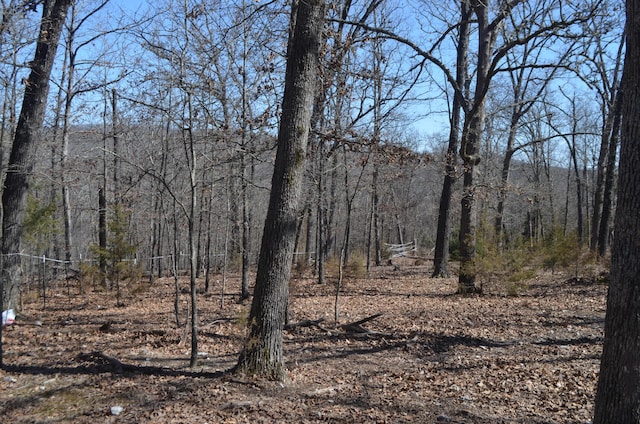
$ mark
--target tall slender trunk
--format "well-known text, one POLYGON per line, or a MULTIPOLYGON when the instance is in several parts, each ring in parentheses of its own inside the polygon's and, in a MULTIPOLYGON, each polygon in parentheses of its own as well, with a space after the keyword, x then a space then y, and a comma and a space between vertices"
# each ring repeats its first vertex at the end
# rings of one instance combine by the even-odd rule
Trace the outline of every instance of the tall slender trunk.
POLYGON ((75 73, 75 68, 76 56, 73 50, 74 37, 75 17, 74 5, 71 6, 70 28, 72 28, 68 36, 66 47, 66 54, 68 57, 68 65, 65 92, 66 96, 64 104, 62 136, 62 144, 60 162, 60 181, 62 193, 63 218, 64 226, 64 234, 65 262, 70 263, 72 255, 71 216, 71 209, 69 188, 66 176, 66 171, 68 157, 71 120, 71 111, 74 94, 73 89, 75 73))
POLYGON ((459 131, 461 120, 461 112, 465 103, 463 98, 464 88, 467 83, 467 74, 470 30, 469 25, 469 19, 471 12, 469 0, 461 1, 461 18, 459 28, 456 65, 456 84, 451 112, 448 145, 445 160, 445 174, 439 204, 439 209, 434 257, 434 264, 433 277, 449 277, 448 265, 449 253, 450 218, 452 194, 457 172, 457 154, 459 143, 459 131))
MULTIPOLYGON (((104 187, 100 187, 98 191, 98 213, 99 217, 98 232, 99 246, 102 252, 106 252, 107 246, 107 206, 106 191, 104 187)), ((106 279, 107 271, 106 256, 102 253, 99 257, 99 269, 103 287, 106 287, 106 279)))
POLYGON ((197 282, 196 278, 197 266, 197 258, 195 228, 195 217, 197 205, 196 167, 195 158, 195 153, 193 149, 193 139, 190 142, 190 152, 192 159, 192 168, 190 172, 191 190, 191 194, 188 224, 190 276, 191 323, 191 344, 190 367, 194 367, 197 365, 198 351, 198 318, 197 295, 197 282))
POLYGON ((325 218, 326 219, 325 230, 326 231, 324 248, 325 252, 325 260, 333 252, 335 252, 336 239, 335 228, 338 197, 337 190, 339 174, 338 173, 339 166, 338 165, 338 154, 332 154, 331 171, 329 185, 328 200, 325 218))
MULTIPOLYGON (((63 118, 63 112, 65 103, 64 90, 58 90, 56 98, 55 114, 53 128, 51 148, 51 174, 53 177, 51 183, 51 202, 57 202, 60 181, 63 177, 64 170, 61 166, 58 155, 60 123, 63 118)), ((60 242, 57 232, 53 236, 52 244, 55 258, 62 258, 60 242)), ((68 64, 67 62, 69 54, 64 54, 60 82, 62 88, 67 78, 68 64)), ((60 216, 57 207, 55 213, 57 220, 60 216)), ((68 44, 66 49, 69 50, 68 44)))
POLYGON ((173 208, 172 213, 173 223, 172 246, 172 262, 171 262, 174 286, 174 315, 177 329, 181 327, 180 315, 180 298, 179 275, 179 260, 180 256, 178 236, 179 232, 178 225, 178 211, 177 200, 173 197, 173 208))
MULTIPOLYGON (((250 214, 251 214, 248 197, 249 195, 248 191, 249 189, 246 160, 246 156, 243 152, 241 159, 241 180, 242 210, 242 257, 241 290, 241 299, 244 300, 250 297, 249 284, 250 260, 251 250, 251 235, 250 214)), ((243 139, 243 145, 246 149, 245 142, 243 139)))
POLYGON ((317 256, 316 263, 318 280, 318 284, 324 284, 325 280, 325 262, 326 258, 325 241, 326 215, 326 210, 324 205, 325 197, 325 171, 324 142, 320 140, 318 148, 318 160, 317 185, 318 189, 317 204, 317 239, 316 246, 317 256))
POLYGON ((305 245, 304 266, 308 268, 311 265, 313 256, 312 254, 313 244, 313 234, 315 226, 311 197, 312 196, 310 191, 308 200, 305 208, 306 224, 305 241, 305 245))
MULTIPOLYGON (((341 246, 340 253, 342 259, 341 263, 346 264, 349 262, 350 248, 351 228, 352 198, 349 188, 349 171, 346 150, 346 145, 343 145, 342 151, 344 170, 344 194, 346 218, 343 236, 343 242, 341 246)), ((358 188, 354 187, 354 195, 358 188)))
POLYGON ((205 201, 204 203, 206 188, 204 184, 203 184, 200 190, 200 196, 201 200, 199 210, 197 216, 197 220, 198 222, 196 232, 196 278, 200 278, 202 273, 203 265, 203 230, 205 215, 205 201))
POLYGON ((578 239, 581 243, 584 239, 584 220, 583 203, 584 205, 583 196, 583 181, 580 175, 580 171, 578 167, 577 152, 576 154, 575 136, 572 136, 572 142, 570 148, 571 160, 573 165, 576 185, 576 192, 577 200, 576 204, 577 220, 577 229, 578 239))
POLYGON ((119 205, 121 198, 120 198, 119 175, 119 141, 120 133, 119 135, 117 100, 118 96, 117 91, 114 87, 112 90, 111 104, 112 108, 112 125, 113 151, 113 201, 115 205, 119 205))
POLYGON ((205 292, 209 294, 210 286, 211 260, 212 253, 211 251, 212 241, 212 221, 213 191, 213 184, 211 184, 207 203, 207 219, 206 234, 205 257, 205 292))
MULTIPOLYGON (((107 129, 107 112, 108 106, 106 97, 105 96, 103 108, 102 151, 102 173, 101 177, 102 181, 101 187, 99 187, 98 196, 98 239, 99 247, 102 252, 106 252, 107 246, 107 237, 108 233, 107 222, 107 191, 108 184, 107 147, 108 132, 107 129)), ((101 287, 108 289, 107 268, 107 259, 104 254, 99 255, 98 263, 100 274, 100 281, 101 287)))
POLYGON ((382 261, 381 248, 381 227, 379 207, 379 191, 378 187, 379 173, 379 168, 376 159, 374 158, 372 181, 373 188, 372 199, 372 216, 373 234, 375 251, 374 256, 375 260, 374 262, 376 266, 380 266, 382 261))
POLYGON ((612 135, 611 130, 613 114, 609 113, 605 120, 605 124, 602 131, 601 139, 596 171, 596 177, 594 194, 593 199, 593 214, 591 222, 591 230, 589 248, 593 251, 597 250, 599 233, 604 194, 604 188, 607 169, 610 141, 612 135))
POLYGON ((612 212, 614 199, 614 190, 616 174, 617 151, 620 135, 621 122, 622 118, 621 111, 623 93, 620 93, 617 102, 614 122, 612 126, 611 136, 609 141, 605 179, 604 183, 602 208, 598 230, 597 250, 600 257, 605 256, 609 243, 609 231, 612 212))
MULTIPOLYGON (((374 155, 372 167, 373 166, 371 186, 372 191, 370 221, 367 248, 367 271, 369 271, 370 263, 371 237, 374 236, 374 262, 376 266, 381 266, 381 249, 379 219, 379 157, 382 137, 381 128, 383 114, 382 109, 383 86, 382 71, 384 56, 382 49, 382 44, 376 37, 372 47, 372 59, 374 64, 373 97, 373 106, 374 120, 373 118, 372 150, 374 155)), ((378 13, 374 13, 374 19, 378 17, 378 13)))
POLYGON ((4 258, 0 283, 4 292, 2 309, 17 308, 21 281, 20 258, 16 255, 20 251, 26 200, 31 174, 35 163, 38 145, 41 141, 41 134, 49 88, 49 81, 61 32, 72 0, 50 0, 44 2, 42 19, 38 40, 30 74, 26 81, 22 106, 9 159, 2 197, 2 254, 4 258))
MULTIPOLYGON (((610 191, 614 187, 608 185, 607 181, 612 170, 608 165, 612 163, 615 168, 620 126, 622 101, 622 92, 619 80, 623 64, 625 43, 624 38, 619 45, 616 57, 614 70, 611 76, 601 67, 603 87, 601 93, 604 122, 597 166, 596 182, 593 201, 593 216, 591 224, 590 250, 597 251, 599 255, 603 256, 607 249, 608 234, 602 235, 602 230, 608 233, 609 229, 610 212, 612 205, 605 203, 612 200, 612 195, 610 191), (607 83, 611 88, 607 90, 607 83), (613 153, 614 159, 610 159, 613 153), (611 146, 615 146, 612 151, 611 146)), ((597 57, 602 59, 604 55, 600 52, 597 57)))

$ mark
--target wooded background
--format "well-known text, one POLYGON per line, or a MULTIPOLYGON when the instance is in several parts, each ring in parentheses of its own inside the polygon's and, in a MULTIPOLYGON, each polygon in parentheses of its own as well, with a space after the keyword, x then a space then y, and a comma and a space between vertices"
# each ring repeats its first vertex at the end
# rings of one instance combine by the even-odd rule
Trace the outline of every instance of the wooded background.
MULTIPOLYGON (((492 45, 483 82, 478 80, 482 33, 463 2, 379 1, 329 1, 322 66, 314 107, 304 190, 296 240, 296 263, 314 270, 322 282, 325 263, 343 254, 346 262, 355 257, 371 266, 387 261, 386 243, 417 243, 416 258, 433 261, 445 180, 453 181, 446 251, 458 259, 463 176, 472 162, 475 238, 477 255, 518 248, 541 248, 553 238, 570 238, 602 255, 606 255, 615 200, 614 191, 620 112, 618 91, 623 54, 622 41, 624 7, 620 1, 583 1, 549 0, 497 2, 486 11, 492 21, 487 29, 492 45), (476 146, 465 145, 465 134, 478 111, 478 93, 482 94, 484 121, 476 146)), ((243 295, 248 295, 249 275, 257 257, 268 200, 283 86, 290 11, 287 1, 163 1, 147 3, 84 0, 73 2, 64 27, 52 78, 44 132, 30 186, 24 227, 25 237, 20 254, 52 259, 50 270, 100 263, 103 275, 111 262, 134 261, 152 276, 189 268, 189 222, 194 226, 199 276, 230 267, 243 272, 243 295)), ((35 1, 3 1, 0 29, 0 89, 3 100, 0 134, 0 165, 5 172, 41 17, 35 1)))

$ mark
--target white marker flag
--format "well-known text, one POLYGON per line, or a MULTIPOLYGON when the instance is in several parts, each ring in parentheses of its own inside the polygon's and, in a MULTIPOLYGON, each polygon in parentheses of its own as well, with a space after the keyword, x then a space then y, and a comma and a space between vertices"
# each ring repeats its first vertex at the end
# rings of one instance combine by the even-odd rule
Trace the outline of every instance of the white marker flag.
POLYGON ((13 324, 15 320, 15 314, 12 308, 8 310, 2 312, 2 326, 5 326, 13 324))

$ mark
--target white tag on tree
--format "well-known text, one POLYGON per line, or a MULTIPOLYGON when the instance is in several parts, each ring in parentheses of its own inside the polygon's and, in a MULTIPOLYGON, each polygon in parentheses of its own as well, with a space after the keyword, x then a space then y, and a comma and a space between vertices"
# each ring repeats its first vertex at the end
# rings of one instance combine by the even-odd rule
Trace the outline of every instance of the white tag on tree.
POLYGON ((8 310, 2 312, 2 326, 5 326, 13 324, 15 320, 15 314, 12 308, 8 310))

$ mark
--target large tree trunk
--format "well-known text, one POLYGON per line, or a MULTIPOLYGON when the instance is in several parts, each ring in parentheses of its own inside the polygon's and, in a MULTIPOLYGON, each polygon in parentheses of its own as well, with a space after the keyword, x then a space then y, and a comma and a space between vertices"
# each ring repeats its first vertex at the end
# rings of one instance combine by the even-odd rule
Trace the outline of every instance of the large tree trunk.
POLYGON ((464 165, 463 190, 461 202, 460 233, 460 269, 458 287, 458 292, 463 294, 481 292, 481 288, 476 283, 475 255, 476 235, 476 223, 475 184, 474 178, 477 166, 480 161, 478 150, 481 141, 485 117, 486 94, 490 80, 490 68, 494 45, 496 27, 489 26, 488 6, 485 2, 474 1, 473 8, 478 20, 478 59, 476 81, 472 110, 467 113, 461 141, 460 154, 464 165))
POLYGON ((292 26, 292 36, 289 47, 282 111, 272 186, 260 253, 253 300, 249 318, 249 334, 236 366, 237 371, 272 379, 285 379, 285 372, 282 345, 282 334, 288 300, 290 276, 298 208, 304 174, 305 160, 319 60, 319 51, 325 12, 325 0, 306 0, 294 5, 292 15, 296 22, 292 26))
POLYGON ((31 64, 31 72, 25 84, 25 90, 22 107, 10 156, 4 190, 2 196, 3 213, 2 226, 2 253, 4 257, 1 279, 3 295, 3 309, 17 308, 21 281, 20 258, 17 254, 20 250, 26 197, 29 187, 30 176, 35 162, 38 144, 41 140, 41 134, 49 88, 49 79, 53 65, 60 36, 71 0, 49 0, 44 3, 40 32, 33 62, 31 64))
POLYGON ((461 16, 457 50, 456 75, 456 88, 453 101, 449 139, 446 157, 445 174, 443 186, 440 198, 436 240, 434 255, 434 264, 433 277, 449 277, 448 267, 449 251, 450 219, 451 202, 454 184, 456 179, 457 152, 459 143, 459 129, 464 101, 463 96, 464 89, 467 79, 467 69, 468 63, 467 56, 469 52, 469 20, 471 9, 468 1, 461 1, 461 16))
POLYGON ((626 26, 627 46, 622 86, 624 94, 623 102, 617 212, 614 225, 615 239, 612 250, 611 277, 605 323, 605 338, 596 398, 594 424, 614 423, 619 424, 640 423, 640 357, 638 353, 640 349, 640 250, 637 245, 640 234, 640 170, 638 166, 640 159, 640 103, 636 100, 640 94, 640 0, 627 0, 627 22, 626 26))

